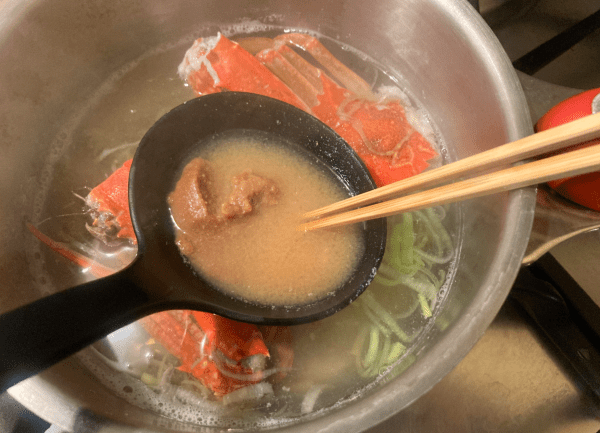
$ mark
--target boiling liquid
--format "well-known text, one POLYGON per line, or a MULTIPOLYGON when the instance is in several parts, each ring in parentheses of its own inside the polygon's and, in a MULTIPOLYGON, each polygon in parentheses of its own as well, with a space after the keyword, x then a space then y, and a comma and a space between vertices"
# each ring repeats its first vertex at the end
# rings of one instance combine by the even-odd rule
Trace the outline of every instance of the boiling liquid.
MULTIPOLYGON (((138 142, 150 126, 161 116, 174 107, 196 96, 177 76, 177 67, 192 42, 192 37, 184 43, 160 48, 125 66, 102 86, 89 101, 89 106, 79 108, 76 115, 66 123, 63 132, 56 137, 53 147, 65 149, 58 161, 50 161, 45 169, 44 184, 36 199, 36 213, 33 220, 41 231, 89 255, 102 251, 96 258, 112 262, 115 268, 123 267, 134 250, 122 243, 107 248, 86 232, 85 224, 90 218, 84 212, 85 206, 80 198, 133 155, 138 142)), ((384 369, 374 376, 362 377, 357 374, 355 346, 358 335, 372 324, 361 308, 359 301, 331 317, 313 324, 293 327, 295 359, 293 370, 283 382, 275 386, 275 396, 241 410, 187 394, 176 397, 157 394, 135 378, 114 368, 93 351, 84 351, 78 356, 103 383, 127 401, 170 418, 201 424, 244 428, 292 422, 302 413, 302 401, 309 390, 322 389, 313 410, 337 406, 358 397, 363 390, 376 382, 386 373, 384 369)), ((36 282, 42 292, 47 293, 71 286, 91 277, 75 265, 69 264, 32 238, 32 266, 40 277, 36 282)), ((344 63, 353 65, 359 73, 376 87, 387 86, 411 104, 411 100, 398 88, 395 77, 386 74, 381 66, 349 47, 343 47, 331 40, 324 40, 325 45, 344 63)), ((414 295, 404 286, 385 286, 376 278, 368 289, 393 317, 405 316, 410 304, 414 304, 414 295)), ((410 358, 411 347, 432 323, 417 310, 401 321, 406 334, 417 335, 408 346, 403 359, 410 358)), ((426 115, 414 104, 407 117, 432 142, 441 143, 426 115)), ((445 219, 447 227, 458 226, 452 211, 445 219)), ((259 35, 273 36, 283 29, 253 29, 265 31, 259 35)), ((450 281, 452 265, 445 264, 446 280, 450 281)), ((132 345, 143 341, 132 336, 132 345)), ((232 26, 227 37, 237 30, 232 26)), ((417 231, 426 229, 417 224, 417 231)))

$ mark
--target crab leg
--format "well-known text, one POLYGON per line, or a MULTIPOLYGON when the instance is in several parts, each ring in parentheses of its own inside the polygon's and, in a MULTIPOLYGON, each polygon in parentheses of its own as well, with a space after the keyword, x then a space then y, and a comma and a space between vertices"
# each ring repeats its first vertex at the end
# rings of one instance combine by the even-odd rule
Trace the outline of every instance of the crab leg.
MULTIPOLYGON (((139 321, 151 336, 182 362, 179 369, 194 376, 218 397, 264 379, 265 360, 270 356, 261 333, 255 325, 238 322, 208 313, 184 310, 158 312, 139 321)), ((104 225, 96 223, 90 232, 104 241, 108 236, 103 230, 113 231, 114 226, 118 229, 118 236, 122 236, 134 241, 131 219, 114 218, 114 215, 129 215, 127 188, 131 159, 103 182, 93 189, 86 199, 87 203, 95 206, 96 212, 103 215, 95 220, 103 219, 104 225)), ((64 244, 53 240, 42 233, 33 224, 27 224, 28 229, 41 241, 66 258, 80 266, 89 269, 90 273, 96 277, 103 277, 118 271, 101 264, 92 259, 74 251, 64 244)), ((276 364, 278 373, 289 369, 293 360, 293 351, 285 357, 280 356, 280 346, 287 348, 276 339, 268 343, 276 349, 276 364)))
POLYGON ((250 38, 241 40, 235 52, 229 49, 223 36, 209 47, 203 43, 202 59, 211 59, 210 66, 228 73, 218 62, 226 62, 229 69, 241 70, 247 67, 251 74, 257 67, 249 56, 239 54, 245 48, 249 50, 246 54, 255 54, 254 61, 263 65, 278 78, 262 74, 255 81, 235 82, 231 88, 222 80, 216 89, 203 81, 203 63, 193 61, 198 51, 193 48, 187 53, 179 72, 198 93, 228 90, 240 90, 262 94, 272 83, 281 81, 288 88, 292 90, 312 114, 331 127, 347 141, 364 161, 379 187, 419 173, 429 166, 428 161, 438 155, 427 140, 412 127, 400 102, 376 95, 365 81, 341 63, 315 38, 300 34, 284 34, 273 39, 263 38, 250 38), (304 50, 333 75, 338 82, 343 83, 346 87, 341 86, 324 72, 311 64, 285 44, 291 44, 304 50))
POLYGON ((373 93, 370 85, 336 58, 315 38, 306 34, 296 33, 285 33, 274 38, 275 42, 282 45, 287 44, 293 45, 307 52, 324 67, 347 89, 359 98, 366 99, 376 99, 373 93))
MULTIPOLYGON (((378 186, 384 185, 419 173, 428 167, 428 160, 437 155, 425 138, 411 126, 406 117, 405 110, 397 100, 377 102, 373 100, 374 95, 370 92, 368 99, 363 98, 340 86, 320 70, 311 66, 300 56, 288 47, 279 43, 284 39, 280 39, 269 47, 257 53, 256 57, 277 75, 309 105, 314 115, 341 135, 359 155, 366 164, 378 186), (308 90, 305 82, 317 76, 321 84, 308 90)), ((341 78, 357 87, 365 94, 363 87, 366 83, 340 63, 314 38, 290 34, 285 36, 287 40, 307 42, 310 52, 318 54, 320 61, 330 61, 341 78)), ((267 46, 267 42, 262 42, 261 46, 267 46)))
POLYGON ((197 312, 192 312, 192 316, 201 328, 205 330, 206 336, 210 343, 207 346, 207 351, 218 350, 222 353, 229 359, 239 362, 249 356, 260 354, 268 357, 268 352, 260 332, 256 326, 248 325, 240 326, 240 322, 236 322, 217 315, 197 312), (227 338, 219 339, 221 335, 229 337, 227 338))
POLYGON ((182 362, 178 369, 194 376, 218 397, 262 380, 263 376, 240 362, 249 357, 268 357, 269 353, 263 342, 259 331, 254 326, 231 321, 225 318, 229 332, 244 335, 249 332, 254 334, 254 338, 251 352, 238 351, 236 360, 225 357, 226 362, 220 364, 214 359, 216 354, 208 348, 227 347, 223 340, 219 340, 220 334, 211 327, 206 331, 197 323, 196 319, 204 320, 206 327, 209 317, 214 315, 186 310, 177 310, 155 314, 141 319, 141 323, 151 336, 182 362))
POLYGON ((134 233, 129 209, 128 194, 128 182, 130 169, 132 160, 127 160, 122 166, 110 175, 107 179, 91 190, 86 199, 86 204, 99 214, 91 226, 87 228, 97 237, 102 237, 115 226, 118 231, 117 237, 129 239, 133 244, 137 243, 134 233))
POLYGON ((280 80, 250 54, 236 43, 219 34, 214 38, 198 39, 188 51, 178 69, 180 76, 199 94, 215 93, 223 90, 236 91, 248 91, 281 100, 309 112, 308 107, 280 80))
MULTIPOLYGON (((301 74, 312 86, 315 92, 320 93, 322 90, 320 75, 320 70, 316 68, 305 59, 296 53, 286 45, 281 43, 276 43, 274 39, 255 37, 249 37, 238 41, 241 47, 245 49, 252 54, 256 56, 262 52, 275 51, 285 58, 289 63, 291 68, 295 69, 296 74, 301 74)), ((271 67, 269 61, 260 61, 275 74, 279 75, 277 69, 271 67)), ((290 85, 291 83, 282 78, 286 84, 293 89, 296 87, 290 85)))
MULTIPOLYGON (((311 109, 319 104, 318 95, 320 89, 322 89, 318 71, 311 66, 307 67, 299 61, 295 62, 303 69, 300 70, 278 51, 269 49, 257 53, 256 58, 288 86, 292 89, 297 96, 311 109)), ((287 47, 282 47, 282 50, 288 50, 293 53, 295 58, 304 61, 301 57, 296 55, 287 47)))
POLYGON ((55 241, 44 234, 35 227, 31 223, 27 223, 26 225, 29 231, 37 238, 56 252, 79 266, 88 270, 94 276, 98 278, 104 277, 113 274, 115 270, 108 268, 93 260, 81 254, 76 252, 69 248, 63 243, 55 241))

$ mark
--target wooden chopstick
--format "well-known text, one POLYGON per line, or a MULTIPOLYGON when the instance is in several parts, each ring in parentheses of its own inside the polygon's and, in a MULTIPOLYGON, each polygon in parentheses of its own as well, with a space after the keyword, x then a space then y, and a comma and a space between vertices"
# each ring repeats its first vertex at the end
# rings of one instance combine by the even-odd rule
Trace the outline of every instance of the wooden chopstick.
POLYGON ((330 214, 354 207, 361 206, 384 200, 406 192, 430 187, 434 185, 475 174, 487 169, 516 162, 589 140, 600 134, 600 113, 598 113, 524 138, 418 175, 348 199, 303 215, 307 219, 317 217, 321 218, 301 224, 298 229, 305 230, 338 226, 392 215, 394 214, 467 199, 537 184, 556 179, 598 170, 600 166, 600 144, 543 159, 410 195, 335 215, 330 214))
POLYGON ((385 200, 407 192, 430 187, 451 180, 476 174, 491 168, 513 163, 595 138, 600 128, 600 112, 554 128, 531 135, 515 141, 420 174, 376 189, 313 211, 304 214, 303 218, 310 219, 385 200))

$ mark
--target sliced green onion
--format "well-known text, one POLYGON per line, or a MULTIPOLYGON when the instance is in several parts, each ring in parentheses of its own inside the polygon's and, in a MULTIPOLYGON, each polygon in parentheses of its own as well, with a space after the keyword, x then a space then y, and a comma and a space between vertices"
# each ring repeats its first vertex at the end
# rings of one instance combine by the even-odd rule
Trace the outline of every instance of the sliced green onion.
POLYGON ((423 295, 428 299, 432 299, 436 297, 438 291, 435 286, 431 283, 427 281, 418 279, 408 276, 402 276, 400 279, 401 283, 405 285, 413 290, 419 294, 423 295))
POLYGON ((411 338, 402 330, 400 328, 397 323, 394 319, 389 312, 388 312, 378 303, 370 292, 366 292, 362 294, 362 298, 373 311, 382 321, 385 325, 389 327, 392 332, 398 336, 400 340, 406 342, 410 342, 411 338))
POLYGON ((429 306, 428 301, 423 295, 419 293, 418 297, 420 304, 422 313, 425 318, 428 318, 432 316, 432 312, 429 306))
POLYGON ((425 209, 426 214, 430 219, 430 221, 437 233, 438 233, 445 248, 450 251, 453 251, 453 245, 450 237, 446 229, 442 225, 440 217, 436 215, 433 209, 429 208, 430 209, 425 209))
POLYGON ((406 350, 406 349, 401 343, 397 342, 393 344, 392 344, 388 354, 387 355, 384 361, 384 366, 388 366, 397 361, 402 355, 406 350))
POLYGON ((412 302, 408 308, 404 311, 400 313, 398 313, 394 315, 394 319, 398 320, 399 319, 405 319, 411 316, 416 310, 419 306, 419 303, 416 292, 412 291, 408 292, 411 296, 412 300, 412 302))
POLYGON ((362 364, 365 366, 370 366, 374 364, 377 359, 377 357, 379 346, 379 339, 380 331, 376 326, 372 326, 370 330, 369 339, 369 343, 367 351, 363 359, 362 364))
POLYGON ((445 281, 446 273, 442 270, 435 270, 436 266, 446 264, 452 259, 454 252, 451 238, 441 223, 446 214, 445 208, 435 208, 389 217, 389 232, 386 252, 373 286, 379 290, 409 290, 412 301, 407 301, 407 310, 399 314, 391 314, 376 298, 371 290, 364 293, 355 305, 365 314, 371 325, 360 331, 353 349, 355 356, 358 373, 365 378, 379 374, 386 368, 402 358, 407 350, 403 343, 410 343, 419 334, 420 330, 409 336, 402 328, 398 320, 410 318, 418 309, 425 319, 431 318, 438 294, 445 281), (415 227, 422 228, 417 235, 415 227))
POLYGON ((379 329, 382 334, 386 335, 390 335, 392 332, 369 308, 365 303, 362 303, 364 313, 366 314, 369 319, 373 324, 375 326, 379 329))
POLYGON ((155 387, 159 385, 159 378, 154 376, 149 373, 142 373, 141 378, 140 376, 141 381, 150 387, 155 387))
POLYGON ((376 364, 378 373, 382 367, 387 366, 386 361, 390 351, 391 345, 391 339, 389 335, 385 336, 384 335, 383 346, 381 350, 380 350, 378 359, 376 364))

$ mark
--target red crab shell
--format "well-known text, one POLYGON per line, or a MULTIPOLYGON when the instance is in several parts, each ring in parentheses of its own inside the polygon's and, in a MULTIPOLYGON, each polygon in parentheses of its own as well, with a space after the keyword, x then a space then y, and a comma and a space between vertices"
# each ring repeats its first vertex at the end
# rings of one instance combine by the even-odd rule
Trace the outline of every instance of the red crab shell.
POLYGON ((134 243, 136 243, 135 235, 133 229, 129 208, 128 193, 128 186, 129 174, 132 160, 127 160, 124 164, 99 185, 92 189, 86 198, 86 204, 99 214, 92 224, 92 232, 97 231, 109 232, 116 223, 117 233, 117 237, 130 239, 134 243))
MULTIPOLYGON (((243 91, 257 93, 287 102, 314 115, 338 132, 362 158, 379 187, 416 174, 427 168, 431 159, 437 154, 430 144, 408 121, 403 107, 399 101, 386 99, 373 93, 369 85, 340 62, 314 38, 300 34, 285 34, 274 39, 254 38, 244 41, 242 46, 220 35, 214 38, 200 39, 189 49, 179 68, 179 73, 198 94, 213 93, 221 91, 243 91), (290 49, 290 45, 306 51, 331 74, 332 78, 290 49)), ((280 380, 292 367, 294 357, 289 329, 281 327, 257 327, 205 313, 181 310, 157 313, 140 320, 148 333, 182 362, 180 369, 193 375, 219 397, 264 379, 263 362, 248 362, 271 357, 277 369, 275 377, 280 380)), ((98 214, 89 231, 103 240, 115 228, 118 236, 136 242, 129 211, 128 198, 128 182, 131 160, 128 160, 103 182, 92 190, 85 201, 98 214)), ((81 266, 87 267, 98 277, 114 272, 50 239, 31 226, 32 233, 56 251, 81 266)))
POLYGON ((267 38, 252 38, 240 42, 256 56, 221 35, 211 38, 197 40, 187 53, 179 68, 180 75, 199 95, 225 91, 244 91, 273 97, 276 93, 284 95, 280 99, 290 103, 314 115, 341 135, 365 162, 378 187, 419 173, 429 166, 428 162, 438 154, 426 139, 409 122, 400 101, 387 99, 373 93, 365 82, 341 63, 315 38, 300 34, 286 34, 272 40, 267 38), (287 44, 291 44, 306 51, 346 87, 340 86, 322 70, 315 67, 293 51, 287 44), (243 71, 251 71, 249 78, 243 71))

